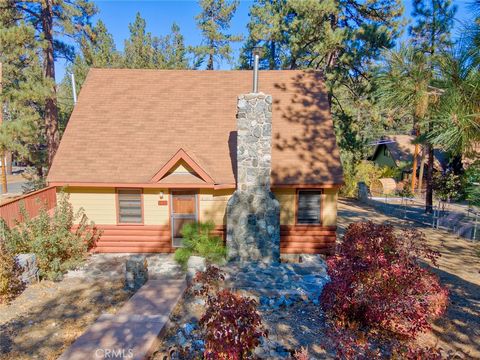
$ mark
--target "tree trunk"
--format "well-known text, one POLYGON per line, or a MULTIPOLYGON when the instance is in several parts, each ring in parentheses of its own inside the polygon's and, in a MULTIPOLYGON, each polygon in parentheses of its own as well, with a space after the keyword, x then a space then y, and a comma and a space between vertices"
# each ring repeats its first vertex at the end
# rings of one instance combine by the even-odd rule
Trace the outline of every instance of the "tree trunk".
POLYGON ((274 70, 276 66, 275 61, 275 54, 276 50, 275 45, 275 41, 272 40, 270 43, 270 51, 269 68, 270 70, 274 70))
POLYGON ((207 70, 212 70, 214 69, 213 58, 213 54, 209 54, 209 57, 207 65, 207 70))
POLYGON ((45 114, 45 125, 47 148, 47 158, 48 166, 50 167, 56 152, 59 145, 58 114, 56 94, 55 75, 54 53, 53 34, 53 19, 52 0, 45 0, 42 5, 41 19, 44 36, 45 36, 46 44, 44 51, 45 61, 44 65, 45 77, 51 81, 52 85, 50 97, 46 99, 45 114))
MULTIPOLYGON (((412 194, 415 194, 416 182, 416 176, 418 160, 417 160, 419 152, 419 146, 418 142, 415 146, 413 157, 412 175, 411 184, 411 190, 412 194)), ((418 137, 420 133, 419 130, 418 125, 415 121, 414 129, 415 127, 415 136, 418 137)))
POLYGON ((7 175, 12 175, 13 173, 13 155, 11 151, 7 151, 6 153, 7 171, 7 175))
MULTIPOLYGON (((425 212, 428 213, 433 213, 433 181, 434 159, 434 150, 432 145, 428 143, 427 147, 428 151, 428 160, 426 185, 425 212)), ((431 130, 432 124, 430 122, 429 127, 430 132, 431 130)))
MULTIPOLYGON (((1 175, 2 193, 5 193, 4 194, 8 192, 7 182, 6 169, 6 162, 5 151, 1 150, 3 151, 0 151, 0 155, 2 163, 1 170, 1 175)), ((0 63, 0 95, 1 95, 3 87, 3 82, 2 63, 0 63)), ((3 103, 0 97, 0 126, 3 122, 3 103)))
POLYGON ((422 151, 421 159, 420 163, 420 167, 418 183, 418 191, 420 195, 422 191, 424 173, 424 169, 426 160, 427 159, 426 155, 426 151, 425 147, 422 151))

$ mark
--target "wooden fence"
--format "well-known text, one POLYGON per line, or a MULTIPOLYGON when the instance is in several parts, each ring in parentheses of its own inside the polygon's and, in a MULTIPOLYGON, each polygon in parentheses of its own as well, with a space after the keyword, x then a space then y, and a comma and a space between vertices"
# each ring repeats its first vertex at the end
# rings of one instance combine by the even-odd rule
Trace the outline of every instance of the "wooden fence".
POLYGON ((19 197, 0 205, 0 216, 6 223, 10 227, 14 226, 17 221, 22 221, 21 208, 22 203, 26 212, 31 218, 39 215, 41 209, 43 208, 50 212, 56 205, 56 187, 51 186, 19 197))

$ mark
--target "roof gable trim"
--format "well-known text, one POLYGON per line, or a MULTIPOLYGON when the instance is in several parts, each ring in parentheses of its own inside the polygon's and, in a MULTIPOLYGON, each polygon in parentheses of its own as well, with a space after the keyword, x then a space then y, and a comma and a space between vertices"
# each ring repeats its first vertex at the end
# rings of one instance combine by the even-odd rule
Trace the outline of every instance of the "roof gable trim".
POLYGON ((178 163, 183 160, 187 165, 191 167, 196 174, 200 178, 208 184, 214 184, 214 181, 203 168, 194 161, 181 147, 177 152, 152 178, 150 182, 156 183, 163 179, 169 172, 173 170, 178 163))

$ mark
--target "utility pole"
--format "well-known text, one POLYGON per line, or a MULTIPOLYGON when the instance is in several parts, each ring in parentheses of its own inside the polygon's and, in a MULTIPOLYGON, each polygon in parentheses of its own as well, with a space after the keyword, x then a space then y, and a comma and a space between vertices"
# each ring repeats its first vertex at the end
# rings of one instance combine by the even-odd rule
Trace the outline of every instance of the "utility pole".
MULTIPOLYGON (((1 175, 2 193, 5 194, 8 192, 7 184, 6 163, 6 158, 4 149, 1 149, 0 154, 2 167, 1 165, 1 175)), ((0 63, 0 97, 2 93, 3 84, 2 69, 2 63, 0 63)), ((3 103, 1 100, 1 96, 0 99, 0 126, 2 125, 3 121, 3 103)))
POLYGON ((77 102, 77 99, 76 86, 74 73, 72 71, 71 76, 71 80, 72 90, 73 102, 75 106, 77 102))

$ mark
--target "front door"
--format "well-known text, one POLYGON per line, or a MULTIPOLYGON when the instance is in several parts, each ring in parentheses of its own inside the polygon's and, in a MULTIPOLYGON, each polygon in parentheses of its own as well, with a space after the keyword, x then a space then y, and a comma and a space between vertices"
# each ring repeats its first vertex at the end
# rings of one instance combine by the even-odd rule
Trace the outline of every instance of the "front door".
POLYGON ((182 247, 182 236, 181 232, 183 225, 197 221, 197 196, 194 192, 188 191, 176 191, 172 192, 171 211, 172 245, 174 247, 182 247))

